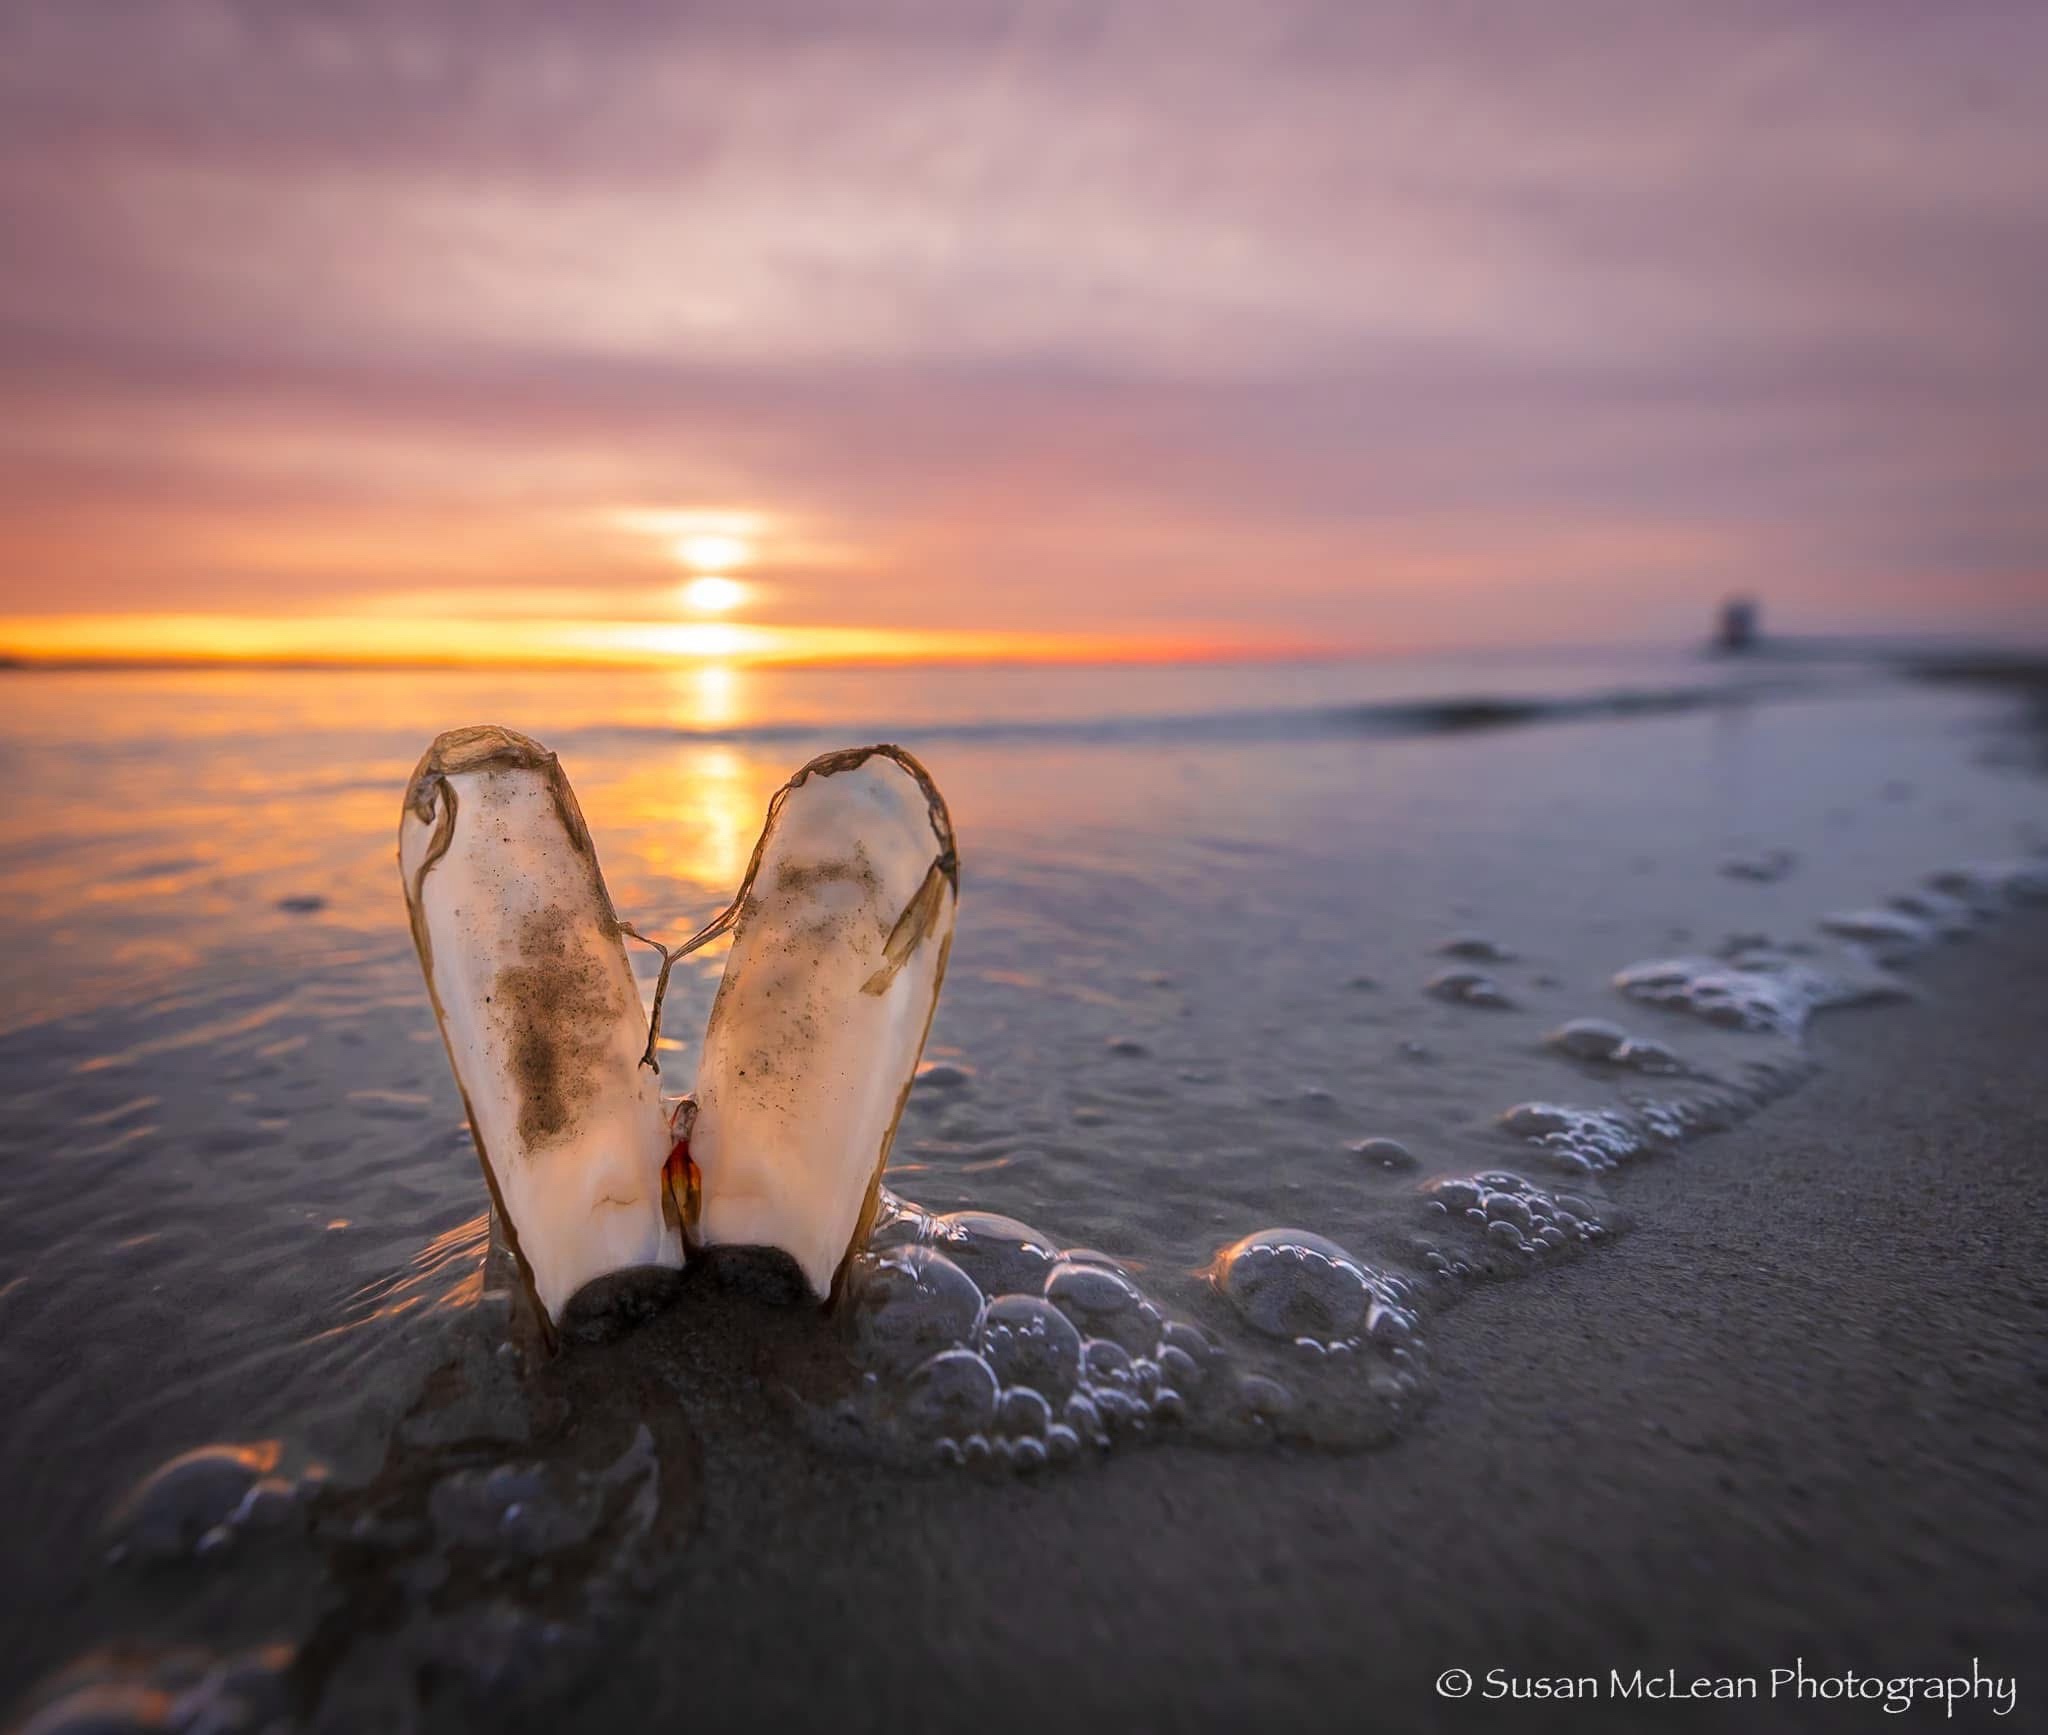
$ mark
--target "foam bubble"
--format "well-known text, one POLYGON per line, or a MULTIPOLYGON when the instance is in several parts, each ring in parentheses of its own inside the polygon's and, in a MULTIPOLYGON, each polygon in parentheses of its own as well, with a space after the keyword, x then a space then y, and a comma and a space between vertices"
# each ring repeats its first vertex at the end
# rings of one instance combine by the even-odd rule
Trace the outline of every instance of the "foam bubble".
POLYGON ((1078 1391, 1067 1399, 1061 1410, 1062 1422, 1080 1441, 1102 1447, 1109 1443, 1108 1433, 1099 1410, 1092 1396, 1078 1391))
POLYGON ((868 1367, 891 1372, 905 1372, 945 1349, 969 1342, 975 1335, 984 1301, 980 1290, 959 1266, 933 1245, 915 1244, 862 1255, 851 1268, 843 1305, 860 1359, 868 1367))
POLYGON ((1194 1325, 1178 1320, 1166 1322, 1161 1331, 1158 1353, 1163 1371, 1168 1372, 1177 1388, 1186 1393, 1205 1385, 1226 1357, 1223 1348, 1213 1337, 1194 1325))
POLYGON ((1776 951, 1744 951, 1732 960, 1692 957, 1661 959, 1630 966, 1617 974, 1613 983, 1623 994, 1643 1002, 1683 1011, 1725 1028, 1792 1036, 1798 1034, 1814 1011, 1899 997, 1905 990, 1896 980, 1877 971, 1858 976, 1825 972, 1776 951))
POLYGON ((1020 1473, 1030 1473, 1044 1466, 1049 1460, 1048 1448, 1040 1438, 1028 1437, 1000 1441, 999 1445, 1005 1452, 1011 1467, 1020 1473))
POLYGON ((1171 1345, 1162 1345, 1158 1353, 1158 1364, 1161 1376, 1176 1391, 1184 1394, 1199 1391, 1205 1379, 1204 1370, 1186 1351, 1171 1345))
POLYGON ((898 1410, 907 1428, 925 1439, 960 1438, 977 1433, 993 1423, 1000 1386, 995 1372, 981 1356, 969 1349, 952 1349, 930 1358, 914 1370, 903 1388, 898 1410))
POLYGON ((1048 1402, 1061 1401, 1073 1390, 1080 1371, 1083 1339, 1071 1319, 1041 1297, 1029 1295, 1003 1295, 991 1301, 984 1312, 980 1332, 980 1351, 1003 1385, 1027 1387, 1043 1395, 1048 1402))
POLYGON ((1457 968, 1438 972, 1425 983, 1425 990, 1434 997, 1451 1003, 1496 1010, 1512 1009, 1515 1003, 1499 982, 1485 972, 1474 969, 1457 968))
POLYGON ((1552 1031, 1545 1040, 1550 1046, 1576 1059, 1591 1061, 1610 1061, 1616 1059, 1629 1045, 1628 1033, 1618 1025, 1596 1018, 1582 1018, 1572 1020, 1552 1031))
POLYGON ((1872 908, 1827 914, 1822 917, 1819 924, 1823 929, 1840 937, 1879 948, 1886 953, 1909 953, 1929 944, 1934 935, 1927 923, 1896 909, 1872 908))
POLYGON ((1247 1324, 1265 1336, 1293 1341, 1306 1339, 1319 1344, 1352 1338, 1362 1329, 1376 1294, 1375 1278, 1363 1263, 1332 1241, 1306 1230, 1278 1228, 1251 1233, 1221 1252, 1210 1269, 1211 1281, 1247 1324))
POLYGON ((1146 1299, 1135 1283, 1114 1265, 1079 1261, 1070 1257, 1053 1267, 1045 1282, 1045 1298, 1087 1336, 1113 1339, 1133 1351, 1149 1348, 1156 1340, 1156 1326, 1146 1316, 1146 1299))
POLYGON ((161 1563, 215 1550, 239 1529, 275 1523, 296 1509, 298 1489, 291 1480, 274 1475, 282 1452, 277 1440, 207 1445, 179 1455, 153 1471, 116 1504, 106 1523, 109 1558, 161 1563))
POLYGON ((1295 1395, 1287 1386, 1268 1376, 1254 1373, 1242 1376, 1238 1383, 1236 1397, 1241 1414, 1257 1422, 1270 1424, 1282 1421, 1292 1416, 1297 1407, 1295 1395))
POLYGON ((1652 1147, 1637 1117, 1623 1110, 1592 1109, 1539 1101, 1519 1104, 1504 1112, 1499 1123, 1510 1134, 1542 1147, 1558 1166, 1574 1171, 1604 1171, 1645 1154, 1652 1147))
POLYGON ((963 1210, 935 1219, 930 1235, 931 1241, 974 1280, 984 1293, 1039 1292, 1059 1253, 1053 1241, 1036 1230, 1012 1218, 985 1211, 963 1210))
POLYGON ((1043 1439, 1052 1425, 1052 1408, 1045 1394, 1027 1387, 1011 1387, 1003 1392, 998 1403, 996 1426, 1004 1437, 1043 1439))
POLYGON ((1381 1169, 1394 1172, 1412 1169, 1417 1166, 1417 1159, 1406 1145, 1395 1139, 1375 1136, 1354 1142, 1347 1147, 1352 1154, 1381 1169))
POLYGON ((1446 940, 1437 949, 1441 955, 1477 962, 1511 962, 1517 954, 1491 937, 1476 933, 1463 933, 1446 940))
POLYGON ((1082 1366, 1089 1391, 1096 1394, 1106 1390, 1129 1391, 1134 1389, 1133 1357, 1122 1345, 1107 1339, 1090 1339, 1083 1346, 1082 1366))
MULTIPOLYGON (((1424 1190, 1427 1219, 1455 1238, 1456 1254, 1432 1237, 1420 1245, 1425 1262, 1437 1270, 1464 1276, 1476 1268, 1492 1269, 1496 1258, 1541 1259, 1602 1238, 1611 1231, 1600 1210, 1580 1194, 1549 1189, 1511 1171, 1492 1170, 1465 1177, 1446 1177, 1430 1183, 1424 1190)), ((1387 1329, 1392 1342, 1406 1342, 1398 1326, 1387 1329)))

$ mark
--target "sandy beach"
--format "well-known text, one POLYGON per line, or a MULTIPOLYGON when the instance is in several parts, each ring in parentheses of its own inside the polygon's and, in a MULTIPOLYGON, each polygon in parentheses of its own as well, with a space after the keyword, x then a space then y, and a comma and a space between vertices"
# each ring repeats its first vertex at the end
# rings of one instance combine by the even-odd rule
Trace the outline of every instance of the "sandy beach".
POLYGON ((1379 1453, 1327 1457, 1281 1449, 1253 1458, 1169 1446, 1046 1483, 875 1476, 774 1450, 743 1393, 707 1438, 700 1526, 662 1599, 673 1620, 632 1633, 633 1664, 533 1726, 632 1727, 645 1690, 711 1724, 853 1729, 1041 1727, 1079 1712, 1140 1727, 1752 1729, 1868 1726, 1883 1713, 1872 1703, 1484 1703, 1486 1674, 1760 1676, 1801 1662, 1811 1675, 2018 1675, 2019 1721, 1996 1719, 1990 1698, 1955 1708, 1958 1721, 2017 1728, 2045 1690, 2035 1655, 2048 1595, 2042 1516, 2048 1097, 2048 922, 2033 916, 1924 969, 1925 1002, 1852 1014, 1819 1028, 1825 1074, 1791 1101, 1628 1181, 1639 1228, 1621 1247, 1527 1282, 1479 1290, 1438 1323, 1442 1395, 1412 1436, 1379 1453), (1453 1704, 1433 1684, 1454 1667, 1478 1678, 1474 1699, 1453 1704))

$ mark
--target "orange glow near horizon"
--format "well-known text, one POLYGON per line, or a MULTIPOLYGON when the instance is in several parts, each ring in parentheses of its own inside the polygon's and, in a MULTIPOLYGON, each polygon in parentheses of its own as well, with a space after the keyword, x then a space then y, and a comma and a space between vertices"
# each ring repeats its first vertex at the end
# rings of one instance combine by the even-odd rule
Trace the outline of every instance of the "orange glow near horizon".
POLYGON ((893 663, 1164 663, 1283 656, 1333 656, 1355 648, 1297 641, 1250 641, 1216 635, 874 628, 821 625, 798 626, 696 621, 423 618, 417 617, 192 614, 0 616, 0 657, 34 667, 86 664, 388 666, 664 667, 673 665, 774 666, 893 663))

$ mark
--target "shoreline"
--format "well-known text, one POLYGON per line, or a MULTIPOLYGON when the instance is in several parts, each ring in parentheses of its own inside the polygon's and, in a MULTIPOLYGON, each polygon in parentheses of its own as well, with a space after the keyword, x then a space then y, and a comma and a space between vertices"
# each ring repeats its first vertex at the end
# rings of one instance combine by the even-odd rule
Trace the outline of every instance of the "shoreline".
POLYGON ((1233 1453, 1170 1444, 1036 1482, 864 1472, 763 1428, 758 1392, 708 1392, 697 1531, 662 1576, 660 1606, 688 1610, 688 1631, 618 1630, 574 1704, 541 1717, 549 1727, 620 1728, 650 1701, 801 1728, 1026 1727, 1082 1711, 1148 1728, 1443 1726, 1788 1729, 1885 1714, 1873 1703, 1451 1703, 1431 1687, 1444 1669, 1607 1678, 1610 1669, 1719 1678, 1803 1665, 1819 1674, 2016 1676, 2021 1704, 2048 1695, 2048 1676, 2027 1677, 2048 1604, 2040 1499, 2048 1281, 2048 1061, 2048 920, 2022 912, 1922 966, 1920 1002, 1824 1017, 1811 1035, 1821 1075, 1741 1127, 1627 1174, 1618 1191, 1637 1227, 1616 1245, 1545 1274, 1480 1288, 1434 1322, 1438 1396, 1416 1427, 1387 1449, 1359 1454, 1233 1453))

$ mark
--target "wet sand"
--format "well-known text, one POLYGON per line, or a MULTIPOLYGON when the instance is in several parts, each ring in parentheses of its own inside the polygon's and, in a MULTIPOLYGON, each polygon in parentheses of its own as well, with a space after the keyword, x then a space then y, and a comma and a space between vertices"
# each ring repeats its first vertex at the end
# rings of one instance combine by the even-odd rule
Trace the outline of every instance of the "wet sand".
POLYGON ((1763 1674, 1803 1658, 1810 1674, 2018 1673, 2019 1715, 1994 1721, 1986 1701, 1957 1708, 1957 1722, 2021 1727, 2048 1692, 2037 1654, 2048 1625, 2048 1549, 2041 1444, 2048 1401, 2048 920, 2021 915, 1922 970, 1925 1003, 1838 1016, 1815 1030, 1823 1076, 1751 1123, 1627 1180, 1637 1232, 1569 1267, 1476 1293, 1437 1324, 1441 1396, 1414 1435, 1377 1454, 1246 1456, 1167 1446, 1040 1482, 876 1475, 792 1449, 784 1430, 743 1426, 758 1392, 728 1392, 728 1423, 706 1433, 700 1523, 609 1694, 597 1683, 566 1714, 575 1728, 640 1727, 651 1703, 687 1709, 692 1720, 825 1728, 1026 1728, 1083 1718, 1151 1729, 1529 1727, 1739 1729, 1878 1724, 1878 1704, 1447 1704, 1432 1688, 1440 1672, 1763 1674))

